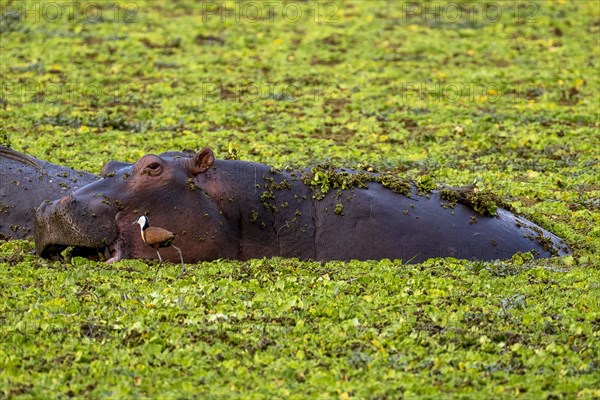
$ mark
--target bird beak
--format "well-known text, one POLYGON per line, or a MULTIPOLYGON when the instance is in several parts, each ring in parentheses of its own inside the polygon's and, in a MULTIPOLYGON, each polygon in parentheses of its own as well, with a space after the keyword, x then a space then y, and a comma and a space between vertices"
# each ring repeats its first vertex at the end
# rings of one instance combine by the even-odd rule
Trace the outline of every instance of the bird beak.
POLYGON ((131 225, 135 225, 137 222, 138 221, 133 221, 131 225))

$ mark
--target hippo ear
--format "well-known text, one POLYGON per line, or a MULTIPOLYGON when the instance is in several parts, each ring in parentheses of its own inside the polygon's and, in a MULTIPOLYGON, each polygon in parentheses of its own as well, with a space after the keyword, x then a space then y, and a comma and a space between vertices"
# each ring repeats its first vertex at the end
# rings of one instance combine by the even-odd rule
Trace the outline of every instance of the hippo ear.
POLYGON ((212 149, 208 147, 204 147, 202 150, 195 155, 191 162, 191 171, 194 176, 200 173, 204 172, 213 166, 215 159, 212 149))

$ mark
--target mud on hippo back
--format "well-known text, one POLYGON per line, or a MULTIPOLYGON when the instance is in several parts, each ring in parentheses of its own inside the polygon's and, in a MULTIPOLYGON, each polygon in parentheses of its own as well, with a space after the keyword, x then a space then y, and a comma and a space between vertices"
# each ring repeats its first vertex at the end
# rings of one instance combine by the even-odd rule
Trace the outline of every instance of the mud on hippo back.
POLYGON ((0 239, 20 239, 32 236, 35 220, 35 209, 44 201, 57 199, 78 189, 98 179, 96 175, 53 164, 18 152, 0 145, 0 239))
MULTIPOLYGON (((314 188, 304 183, 307 171, 278 172, 263 164, 232 160, 216 160, 211 149, 205 148, 193 156, 177 154, 145 155, 133 165, 127 165, 51 204, 43 204, 38 210, 36 220, 36 246, 39 254, 50 257, 57 254, 64 246, 73 246, 91 254, 102 253, 113 261, 123 258, 156 258, 156 251, 143 243, 138 227, 131 224, 141 215, 148 215, 152 225, 170 230, 178 235, 174 243, 182 250, 186 262, 224 258, 245 260, 251 258, 276 256, 295 257, 303 260, 396 259, 417 262, 433 257, 450 257, 484 260, 508 258, 518 252, 531 251, 538 257, 567 254, 570 250, 562 240, 536 225, 501 208, 494 217, 483 216, 464 204, 448 204, 436 190, 423 197, 413 188, 401 195, 376 182, 332 190, 315 197, 314 188)), ((175 249, 161 249, 163 257, 173 261, 179 260, 175 249)))

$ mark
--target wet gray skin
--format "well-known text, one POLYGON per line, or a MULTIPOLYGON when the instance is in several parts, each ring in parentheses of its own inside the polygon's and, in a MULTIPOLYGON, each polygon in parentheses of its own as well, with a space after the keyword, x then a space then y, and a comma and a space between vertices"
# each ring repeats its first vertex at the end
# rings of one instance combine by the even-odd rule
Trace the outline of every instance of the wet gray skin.
MULTIPOLYGON (((492 217, 481 215, 468 206, 460 203, 449 207, 436 190, 423 197, 412 188, 410 195, 398 194, 372 181, 367 188, 332 189, 320 200, 313 199, 313 189, 302 182, 302 171, 278 172, 263 164, 232 160, 215 160, 212 150, 206 148, 195 155, 173 153, 144 156, 134 164, 112 164, 112 171, 101 180, 90 184, 57 201, 41 206, 37 214, 36 246, 39 254, 51 258, 62 246, 91 249, 104 254, 111 261, 127 258, 157 258, 156 252, 142 241, 138 227, 131 224, 142 215, 148 215, 150 224, 176 233, 175 244, 181 249, 186 263, 223 258, 243 260, 271 256, 296 257, 302 260, 398 259, 418 263, 433 257, 451 257, 474 260, 506 259, 518 252, 530 251, 537 257, 570 254, 570 249, 561 239, 533 223, 502 208, 492 217)), ((163 258, 177 263, 179 256, 173 248, 161 249, 163 258)))
POLYGON ((69 194, 82 187, 100 178, 96 175, 43 161, 0 145, 0 239, 22 239, 33 235, 35 216, 35 209, 43 202, 57 199, 69 194))

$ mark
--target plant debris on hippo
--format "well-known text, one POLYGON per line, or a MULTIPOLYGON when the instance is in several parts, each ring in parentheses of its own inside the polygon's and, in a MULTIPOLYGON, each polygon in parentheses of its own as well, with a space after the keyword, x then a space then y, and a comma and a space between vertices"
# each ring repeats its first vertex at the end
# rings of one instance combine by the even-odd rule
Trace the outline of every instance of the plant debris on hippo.
MULTIPOLYGON (((125 258, 157 258, 156 251, 143 242, 137 225, 131 225, 142 215, 148 215, 152 226, 164 228, 176 234, 175 244, 181 249, 186 263, 224 258, 241 260, 274 256, 293 257, 303 260, 358 260, 401 259, 405 262, 420 262, 433 257, 451 257, 474 260, 506 259, 518 252, 532 252, 537 258, 568 254, 570 250, 561 239, 531 222, 504 209, 471 198, 470 205, 463 204, 469 195, 457 190, 434 190, 423 194, 413 185, 392 175, 322 167, 298 171, 290 170, 278 171, 264 164, 234 160, 217 160, 210 148, 206 147, 196 154, 170 153, 145 155, 134 164, 113 165, 103 178, 51 203, 42 204, 37 211, 35 239, 38 254, 52 258, 68 245, 86 255, 103 254, 112 262, 125 258)), ((162 257, 176 263, 180 258, 174 248, 161 249, 162 257)))
POLYGON ((0 145, 0 239, 22 239, 32 235, 35 221, 35 210, 44 200, 55 200, 80 188, 100 178, 93 174, 53 164, 18 152, 0 145))

